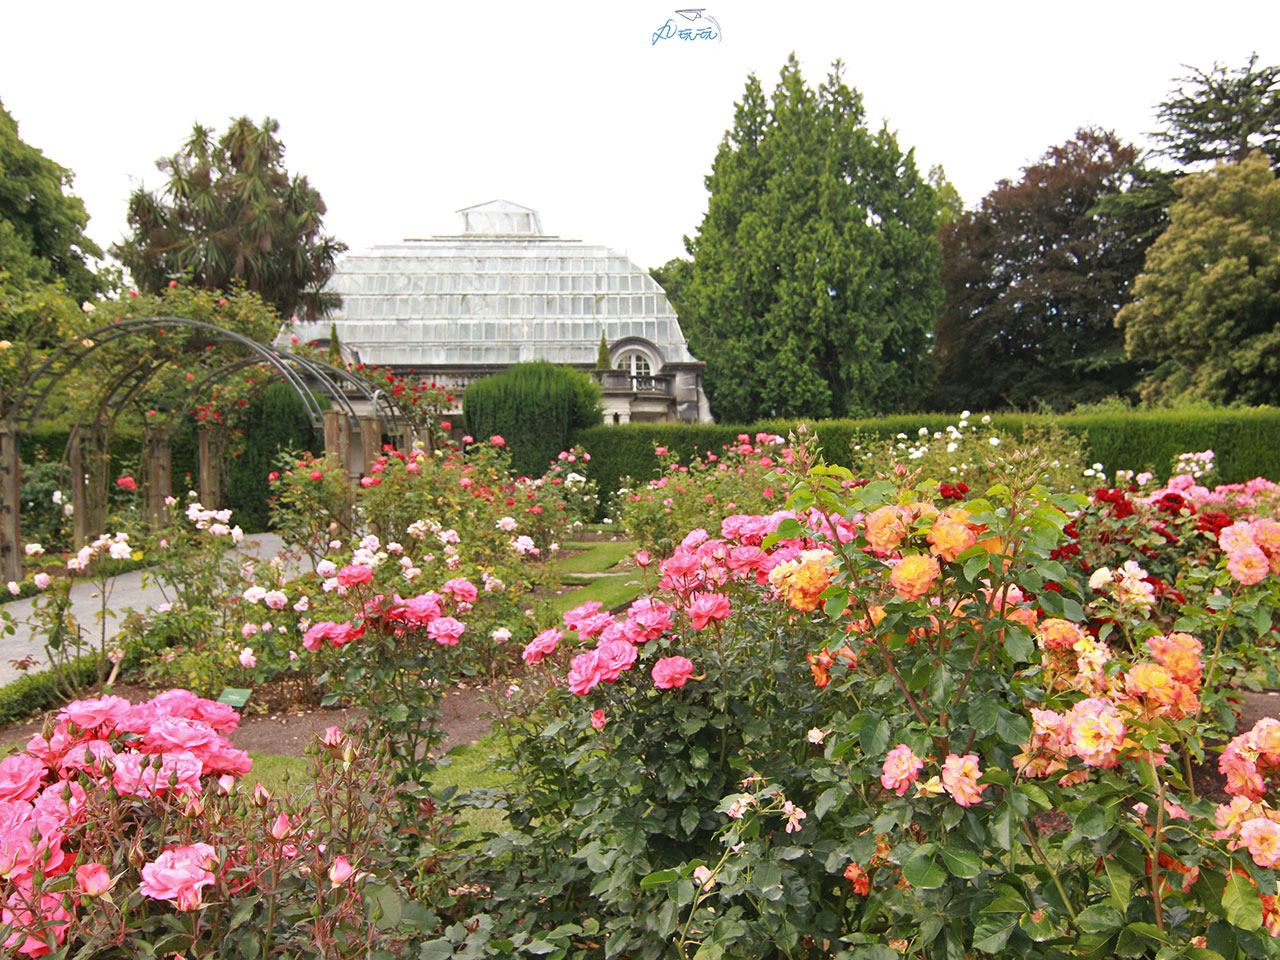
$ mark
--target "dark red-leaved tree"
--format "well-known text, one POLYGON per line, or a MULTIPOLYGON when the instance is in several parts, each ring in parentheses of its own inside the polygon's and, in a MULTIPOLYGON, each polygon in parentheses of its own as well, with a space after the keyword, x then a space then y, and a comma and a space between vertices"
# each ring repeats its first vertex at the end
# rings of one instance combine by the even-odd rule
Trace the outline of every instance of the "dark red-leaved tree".
POLYGON ((941 229, 945 310, 935 328, 934 350, 939 362, 939 379, 932 402, 942 409, 1027 407, 1042 401, 1057 410, 1130 390, 1140 371, 1125 356, 1123 339, 1112 323, 1143 263, 1145 251, 1163 227, 1164 214, 1160 204, 1123 202, 1131 192, 1168 178, 1141 165, 1138 151, 1109 132, 1082 128, 1071 141, 1051 148, 1015 182, 1002 180, 974 211, 967 211, 941 229))

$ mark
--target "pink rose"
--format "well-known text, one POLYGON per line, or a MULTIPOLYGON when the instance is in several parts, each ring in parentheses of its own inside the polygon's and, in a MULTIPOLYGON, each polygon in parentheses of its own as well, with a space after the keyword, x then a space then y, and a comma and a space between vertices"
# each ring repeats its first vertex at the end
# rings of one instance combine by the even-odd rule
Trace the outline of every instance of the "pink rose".
POLYGON ((597 730, 603 730, 608 721, 605 712, 601 709, 597 709, 592 712, 591 723, 592 727, 597 730))
POLYGON ((321 738, 322 743, 327 746, 337 746, 341 744, 344 738, 344 734, 342 730, 336 726, 329 726, 324 732, 321 738))
POLYGON ((214 850, 209 844, 196 843, 191 845, 172 848, 161 853, 156 860, 143 866, 139 892, 152 899, 176 901, 179 910, 190 910, 199 908, 202 904, 202 889, 215 882, 216 878, 206 867, 217 861, 214 850))
POLYGON ((989 785, 978 785, 977 781, 982 774, 978 766, 978 755, 969 753, 963 757, 950 753, 943 763, 942 782, 945 788, 959 806, 971 806, 981 801, 981 794, 989 785))
POLYGON ((109 891, 112 886, 110 875, 105 865, 95 862, 90 862, 76 868, 76 879, 79 890, 84 896, 98 896, 109 891))
POLYGON ((568 688, 574 695, 583 696, 590 692, 602 680, 602 667, 599 654, 596 650, 591 650, 574 657, 567 679, 568 688))
POLYGON ((689 680, 693 673, 693 663, 683 656, 660 658, 654 665, 651 672, 656 688, 667 689, 681 687, 689 680))
POLYGON ((118 478, 116 482, 118 486, 130 491, 137 491, 137 481, 131 476, 126 475, 118 478))
POLYGON ((443 593, 452 595, 458 602, 475 603, 478 597, 477 587, 464 578, 455 578, 446 582, 442 588, 443 593))
POLYGON ((465 629, 465 625, 452 617, 440 617, 429 624, 427 629, 428 635, 442 645, 456 645, 465 629))
POLYGON ((606 640, 602 639, 598 642, 596 650, 600 667, 601 680, 607 682, 615 682, 623 671, 630 669, 637 658, 637 650, 635 646, 623 639, 606 640))
POLYGON ((329 872, 329 879, 335 885, 340 885, 352 876, 354 869, 350 863, 344 857, 338 856, 331 866, 329 872))
POLYGON ((726 618, 731 612, 730 602, 727 597, 721 594, 702 592, 692 594, 689 611, 692 627, 697 630, 703 629, 712 621, 720 621, 726 618))
POLYGON ((907 745, 899 744, 890 751, 883 765, 881 782, 885 789, 894 791, 898 796, 904 795, 910 784, 917 780, 924 763, 907 745))
POLYGON ((563 634, 559 629, 551 628, 540 633, 527 644, 522 653, 522 657, 527 664, 538 664, 546 656, 555 652, 559 643, 563 638, 563 634))
POLYGON ((0 760, 0 801, 21 801, 28 800, 35 796, 43 785, 44 776, 47 772, 45 764, 35 757, 25 754, 19 754, 0 760))
POLYGON ((343 567, 336 573, 338 584, 343 587, 348 587, 359 584, 369 583, 372 579, 373 573, 370 567, 358 564, 352 564, 343 567))

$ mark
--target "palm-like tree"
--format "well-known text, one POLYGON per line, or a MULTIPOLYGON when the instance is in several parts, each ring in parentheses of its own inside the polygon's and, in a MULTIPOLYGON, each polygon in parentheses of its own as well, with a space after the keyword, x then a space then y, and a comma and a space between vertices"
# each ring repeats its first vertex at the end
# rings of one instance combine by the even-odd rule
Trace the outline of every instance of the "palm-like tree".
POLYGON ((312 317, 323 316, 339 304, 337 295, 322 290, 346 245, 323 233, 325 203, 304 175, 290 175, 283 165, 284 147, 277 137, 279 122, 267 117, 259 126, 242 116, 218 139, 214 130, 196 124, 179 152, 156 163, 169 179, 159 195, 138 188, 130 197, 128 217, 132 235, 111 251, 130 271, 140 288, 156 292, 175 278, 209 289, 225 289, 237 282, 258 293, 284 317, 297 313, 312 317))

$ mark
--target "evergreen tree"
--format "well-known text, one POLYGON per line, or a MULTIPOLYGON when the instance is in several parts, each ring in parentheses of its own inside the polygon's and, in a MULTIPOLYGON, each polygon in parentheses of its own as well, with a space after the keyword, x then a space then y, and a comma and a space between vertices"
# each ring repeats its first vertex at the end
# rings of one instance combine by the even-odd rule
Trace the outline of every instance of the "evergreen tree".
POLYGON ((1183 165, 1222 160, 1242 162, 1255 150, 1260 150, 1269 157, 1273 170, 1280 170, 1280 66, 1258 67, 1258 55, 1254 52, 1246 65, 1233 71, 1215 62, 1209 71, 1188 67, 1190 73, 1177 81, 1182 85, 1155 109, 1165 128, 1151 135, 1162 147, 1161 152, 1183 165))
POLYGON ((839 62, 817 91, 807 87, 793 54, 769 99, 753 74, 705 182, 711 198, 697 236, 685 244, 692 258, 686 270, 673 262, 655 273, 671 294, 695 355, 707 363, 704 381, 716 419, 743 422, 767 416, 818 417, 878 413, 917 407, 932 382, 928 338, 941 307, 940 252, 934 235, 939 211, 936 193, 917 171, 912 152, 902 152, 892 131, 867 129, 861 96, 843 82, 839 62), (675 291, 665 278, 679 279, 675 291))
POLYGON ((76 303, 91 299, 106 287, 87 262, 103 253, 84 233, 88 220, 82 201, 68 193, 74 175, 20 139, 17 121, 0 105, 0 280, 15 290, 37 289, 49 284, 61 286, 76 303))

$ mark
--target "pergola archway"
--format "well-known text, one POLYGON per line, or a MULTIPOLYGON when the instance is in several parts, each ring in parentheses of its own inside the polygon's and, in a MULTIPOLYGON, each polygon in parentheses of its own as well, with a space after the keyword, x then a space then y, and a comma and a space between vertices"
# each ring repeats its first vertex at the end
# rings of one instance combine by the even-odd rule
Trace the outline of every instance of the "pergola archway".
MULTIPOLYGON (((313 429, 323 437, 325 453, 335 453, 350 471, 367 470, 380 453, 384 434, 407 446, 414 440, 412 428, 391 397, 350 371, 264 343, 204 321, 168 316, 123 319, 77 337, 51 352, 25 379, 4 408, 0 425, 0 558, 7 580, 21 577, 21 489, 19 437, 32 431, 58 387, 87 366, 98 365, 102 379, 73 422, 66 457, 70 464, 74 532, 78 544, 102 531, 106 513, 110 440, 121 412, 142 398, 159 377, 189 365, 176 393, 170 383, 165 415, 148 424, 144 434, 145 508, 151 522, 160 522, 166 514, 165 498, 171 495, 171 440, 189 410, 216 386, 251 369, 266 371, 265 381, 279 379, 289 384, 303 405, 313 429), (329 399, 328 410, 316 399, 316 392, 329 399)), ((209 506, 220 500, 218 431, 200 429, 200 496, 209 506)))

